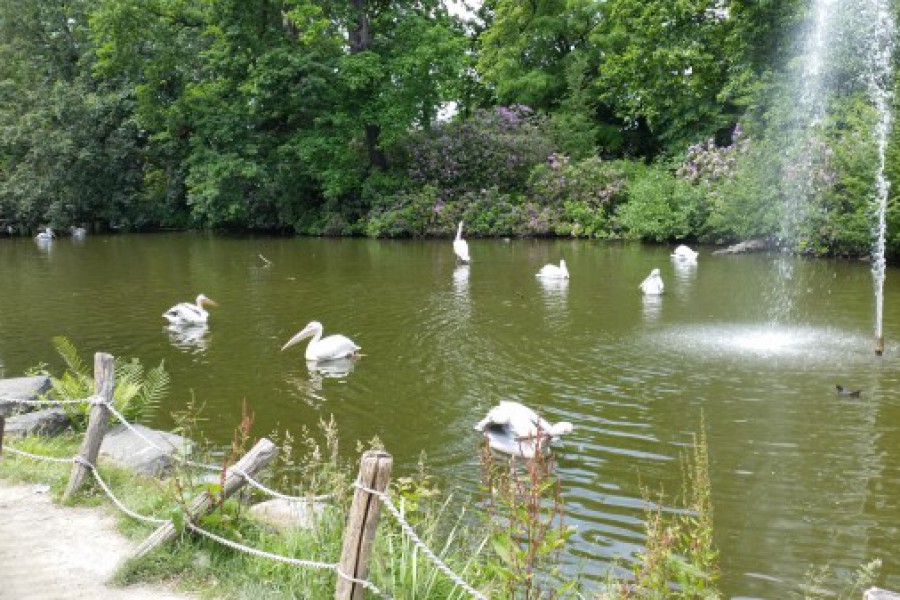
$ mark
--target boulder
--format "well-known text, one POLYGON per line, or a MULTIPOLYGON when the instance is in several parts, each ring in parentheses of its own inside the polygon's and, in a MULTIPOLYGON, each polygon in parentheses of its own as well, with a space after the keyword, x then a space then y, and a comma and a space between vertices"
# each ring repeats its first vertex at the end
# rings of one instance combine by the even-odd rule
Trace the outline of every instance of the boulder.
POLYGON ((712 253, 715 255, 740 254, 746 253, 767 251, 772 249, 773 245, 768 241, 761 239, 752 239, 729 246, 723 249, 717 250, 712 253))
POLYGON ((100 458, 130 469, 140 474, 151 476, 159 476, 167 474, 170 470, 174 461, 173 455, 189 453, 191 445, 187 439, 176 434, 154 430, 139 424, 133 426, 143 437, 122 425, 115 426, 105 435, 100 450, 100 458))
POLYGON ((249 509, 250 516, 279 530, 286 531, 300 529, 312 530, 316 527, 316 523, 321 519, 328 505, 326 503, 310 499, 289 500, 278 498, 256 504, 249 509))
POLYGON ((44 393, 50 389, 50 378, 46 376, 33 376, 4 379, 0 379, 0 416, 6 417, 36 410, 38 406, 27 404, 21 404, 22 400, 32 401, 37 400, 40 394, 44 393))
POLYGON ((65 430, 72 423, 62 408, 48 408, 11 417, 6 420, 4 431, 6 437, 23 437, 34 435, 54 436, 65 430))
POLYGON ((864 600, 900 600, 900 595, 896 592, 891 591, 874 587, 867 589, 864 593, 864 600))

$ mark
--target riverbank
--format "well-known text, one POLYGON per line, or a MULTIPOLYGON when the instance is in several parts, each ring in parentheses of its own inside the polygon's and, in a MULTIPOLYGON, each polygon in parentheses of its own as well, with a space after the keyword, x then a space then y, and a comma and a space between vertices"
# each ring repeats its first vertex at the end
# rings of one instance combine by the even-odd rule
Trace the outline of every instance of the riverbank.
POLYGON ((115 518, 104 507, 61 507, 54 504, 46 485, 15 483, 0 478, 0 582, 0 599, 59 600, 89 599, 94 600, 192 600, 198 597, 174 591, 175 582, 161 586, 140 585, 116 588, 107 582, 137 543, 122 536, 115 528, 115 518))

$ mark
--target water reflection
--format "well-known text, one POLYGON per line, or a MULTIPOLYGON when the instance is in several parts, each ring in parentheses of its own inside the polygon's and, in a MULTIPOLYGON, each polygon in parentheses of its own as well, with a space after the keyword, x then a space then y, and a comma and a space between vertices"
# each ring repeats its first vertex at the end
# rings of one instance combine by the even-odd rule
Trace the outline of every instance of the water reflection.
POLYGON ((35 237, 34 239, 38 250, 49 255, 51 254, 53 247, 53 239, 45 237, 35 237))
POLYGON ((453 275, 453 287, 456 296, 463 299, 467 298, 469 287, 470 264, 458 264, 454 270, 453 275))
POLYGON ((328 360, 307 360, 307 366, 310 373, 311 377, 316 375, 327 378, 341 379, 347 377, 353 370, 358 357, 353 356, 336 359, 328 360))
POLYGON ((660 316, 662 305, 662 295, 654 295, 642 294, 642 311, 643 317, 646 322, 655 322, 660 316))
POLYGON ((208 350, 210 341, 208 335, 209 328, 207 324, 191 324, 189 325, 170 325, 165 328, 170 340, 172 346, 181 350, 196 354, 202 353, 208 350))
POLYGON ((560 302, 564 302, 567 296, 569 283, 569 279, 565 278, 552 278, 540 277, 542 278, 537 278, 545 294, 545 297, 550 300, 555 300, 560 302))

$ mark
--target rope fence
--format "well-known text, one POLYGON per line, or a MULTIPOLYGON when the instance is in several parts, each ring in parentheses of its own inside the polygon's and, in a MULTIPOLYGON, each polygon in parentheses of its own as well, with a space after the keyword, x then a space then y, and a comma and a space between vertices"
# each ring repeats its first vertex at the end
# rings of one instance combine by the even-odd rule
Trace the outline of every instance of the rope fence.
MULTIPOLYGON (((395 519, 403 532, 432 564, 458 587, 477 600, 488 600, 486 596, 476 590, 451 569, 422 541, 386 492, 392 460, 386 453, 368 452, 362 456, 359 475, 353 486, 356 490, 345 528, 343 549, 340 561, 333 563, 284 556, 235 542, 198 526, 195 522, 213 504, 211 495, 205 492, 187 511, 185 527, 195 533, 236 551, 298 567, 333 571, 337 577, 336 600, 362 599, 362 588, 386 600, 395 599, 367 579, 368 565, 379 514, 378 507, 383 506, 395 519), (379 503, 368 502, 373 495, 379 503)), ((159 527, 138 549, 136 556, 140 556, 175 535, 175 523, 171 520, 141 514, 127 507, 113 492, 95 465, 109 413, 145 443, 159 451, 169 452, 173 449, 162 448, 129 422, 112 404, 112 356, 98 352, 95 358, 95 377, 98 393, 88 398, 62 401, 32 400, 15 400, 23 404, 49 405, 58 404, 92 404, 91 418, 81 453, 73 457, 57 457, 34 454, 15 447, 3 440, 3 420, 0 418, 0 450, 29 459, 64 464, 73 464, 73 470, 66 497, 76 489, 79 472, 89 471, 98 485, 117 509, 133 519, 159 527)), ((264 467, 275 454, 274 445, 264 438, 236 464, 227 469, 221 499, 247 484, 270 496, 289 501, 323 500, 334 496, 290 496, 267 487, 252 476, 255 471, 264 467)), ((176 459, 190 466, 216 471, 223 468, 192 461, 176 453, 176 459)))

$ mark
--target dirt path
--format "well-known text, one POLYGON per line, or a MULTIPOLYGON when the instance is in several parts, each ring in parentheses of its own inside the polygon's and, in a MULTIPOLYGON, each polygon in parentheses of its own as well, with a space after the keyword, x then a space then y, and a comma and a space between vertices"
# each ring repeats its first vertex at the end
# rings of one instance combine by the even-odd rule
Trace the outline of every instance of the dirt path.
POLYGON ((0 600, 192 600, 192 596, 180 594, 161 588, 141 586, 115 588, 105 584, 135 544, 115 531, 114 517, 102 508, 63 508, 53 504, 49 495, 40 491, 41 487, 30 484, 12 484, 0 479, 0 600))

